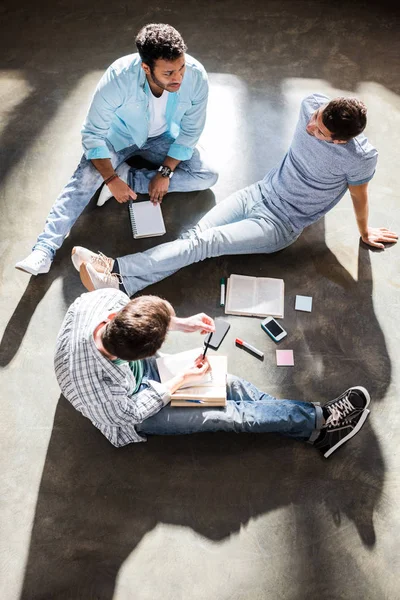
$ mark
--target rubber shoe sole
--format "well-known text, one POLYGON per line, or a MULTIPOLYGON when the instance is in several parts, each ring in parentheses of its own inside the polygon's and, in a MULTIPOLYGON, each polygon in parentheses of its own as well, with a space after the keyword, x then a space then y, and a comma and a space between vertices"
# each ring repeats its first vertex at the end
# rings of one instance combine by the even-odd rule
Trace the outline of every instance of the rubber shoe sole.
POLYGON ((365 409, 361 415, 357 424, 351 432, 351 433, 342 439, 333 446, 327 451, 323 455, 326 459, 342 445, 348 441, 353 437, 360 431, 368 417, 370 413, 369 409, 365 409))
POLYGON ((90 292, 95 290, 95 288, 89 274, 87 270, 86 263, 82 263, 79 270, 81 281, 85 288, 90 292))

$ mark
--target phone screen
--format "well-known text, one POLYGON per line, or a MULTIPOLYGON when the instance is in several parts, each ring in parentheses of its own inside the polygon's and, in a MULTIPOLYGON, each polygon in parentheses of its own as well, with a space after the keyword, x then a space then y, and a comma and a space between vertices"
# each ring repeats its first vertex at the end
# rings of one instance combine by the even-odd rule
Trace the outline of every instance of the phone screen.
POLYGON ((264 323, 264 326, 276 337, 282 333, 284 331, 276 321, 272 320, 267 323, 264 323))
POLYGON ((209 345, 212 349, 218 349, 230 327, 229 323, 218 318, 215 322, 215 332, 212 334, 208 334, 205 339, 204 343, 209 345))

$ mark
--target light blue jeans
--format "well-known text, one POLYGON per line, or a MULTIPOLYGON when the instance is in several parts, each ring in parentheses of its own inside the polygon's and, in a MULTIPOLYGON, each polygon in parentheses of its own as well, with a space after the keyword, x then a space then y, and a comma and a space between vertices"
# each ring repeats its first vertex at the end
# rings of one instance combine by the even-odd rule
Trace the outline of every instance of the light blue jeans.
MULTIPOLYGON (((58 197, 47 218, 43 232, 39 236, 34 247, 45 250, 53 257, 56 251, 62 244, 66 236, 103 181, 102 177, 90 161, 83 156, 76 170, 68 183, 58 197)), ((204 150, 196 148, 190 160, 181 162, 170 181, 169 192, 185 192, 207 189, 216 183, 218 175, 207 165, 204 150)), ((173 141, 167 133, 154 138, 149 138, 141 149, 134 145, 117 152, 108 142, 112 165, 115 169, 122 163, 134 155, 139 155, 158 166, 163 162, 173 141)), ((148 193, 148 184, 157 171, 143 169, 135 171, 134 182, 134 191, 143 194, 148 193)))
MULTIPOLYGON (((276 433, 312 443, 318 436, 324 421, 321 407, 312 403, 294 400, 279 400, 260 390, 250 383, 232 375, 228 375, 227 390, 227 407, 211 408, 184 408, 167 406, 153 416, 136 426, 138 433, 157 435, 178 435, 217 431, 257 433, 276 433)), ((146 361, 142 386, 147 386, 146 379, 160 380, 155 361, 151 359, 146 361)))
POLYGON ((267 253, 272 253, 291 245, 301 233, 294 231, 288 221, 272 212, 261 192, 260 181, 233 194, 215 206, 199 221, 197 225, 178 240, 157 246, 146 251, 118 258, 118 266, 126 293, 131 296, 148 285, 152 284, 170 275, 183 267, 208 258, 224 255, 267 253))

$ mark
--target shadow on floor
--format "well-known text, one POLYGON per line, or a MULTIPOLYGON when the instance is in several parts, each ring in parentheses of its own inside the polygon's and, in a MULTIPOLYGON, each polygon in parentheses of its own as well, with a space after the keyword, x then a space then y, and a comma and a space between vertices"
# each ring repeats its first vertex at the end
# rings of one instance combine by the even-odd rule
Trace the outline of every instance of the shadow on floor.
MULTIPOLYGON (((112 600, 116 578, 121 565, 147 533, 160 522, 188 527, 211 540, 220 541, 234 534, 251 519, 282 507, 293 507, 299 531, 293 532, 292 549, 306 563, 311 560, 314 543, 326 529, 320 518, 333 520, 339 529, 342 520, 353 522, 364 545, 371 547, 375 542, 373 515, 382 490, 384 467, 377 440, 368 424, 352 445, 351 451, 345 451, 330 461, 321 458, 313 448, 271 436, 225 434, 151 438, 147 443, 116 449, 60 396, 41 482, 23 591, 21 600, 45 598, 112 600)), ((320 571, 334 598, 334 584, 325 573, 324 552, 319 558, 312 557, 314 571, 320 571)), ((268 539, 260 542, 268 549, 268 539)), ((310 578, 316 575, 307 568, 310 578)))
MULTIPOLYGON (((146 443, 116 449, 60 396, 40 486, 23 591, 22 600, 45 598, 111 600, 120 566, 147 533, 160 522, 187 527, 211 540, 219 541, 238 533, 242 524, 282 507, 291 507, 294 512, 292 548, 302 568, 299 577, 299 599, 310 584, 321 593, 328 588, 334 598, 335 576, 330 568, 331 552, 325 549, 324 536, 327 520, 337 526, 339 535, 344 523, 352 522, 364 547, 373 548, 377 541, 373 521, 382 494, 385 466, 378 441, 369 421, 358 436, 329 460, 323 459, 312 447, 274 436, 225 434, 152 438, 146 443)), ((212 313, 215 300, 205 283, 221 271, 285 277, 287 303, 294 302, 294 294, 311 290, 315 302, 311 319, 287 309, 285 321, 297 359, 297 369, 280 371, 266 365, 269 382, 280 389, 279 397, 302 398, 325 401, 351 385, 360 384, 370 389, 373 403, 383 399, 390 380, 390 362, 382 332, 374 314, 371 295, 372 281, 369 251, 359 246, 357 281, 341 266, 324 242, 324 225, 322 221, 312 227, 291 247, 273 256, 257 257, 223 257, 189 267, 149 289, 152 293, 165 295, 182 314, 203 310, 212 313), (370 352, 366 338, 375 351, 370 352)), ((339 550, 349 563, 354 560, 347 545, 339 550)), ((245 326, 253 325, 252 319, 244 319, 245 326)), ((267 538, 263 542, 268 553, 267 538)))
POLYGON ((215 203, 215 196, 211 190, 184 194, 185 199, 182 203, 182 194, 172 193, 163 201, 163 211, 167 234, 160 238, 133 240, 131 230, 127 205, 119 205, 113 198, 100 208, 96 206, 99 189, 78 220, 61 248, 57 253, 50 272, 45 275, 31 276, 27 286, 17 306, 6 327, 0 342, 0 367, 6 367, 12 360, 18 351, 35 310, 56 279, 62 276, 65 305, 65 309, 85 290, 80 281, 78 273, 74 270, 70 257, 72 248, 76 245, 82 245, 96 251, 100 250, 108 256, 114 257, 134 251, 138 252, 143 251, 163 241, 172 241, 186 228, 193 226, 215 203))

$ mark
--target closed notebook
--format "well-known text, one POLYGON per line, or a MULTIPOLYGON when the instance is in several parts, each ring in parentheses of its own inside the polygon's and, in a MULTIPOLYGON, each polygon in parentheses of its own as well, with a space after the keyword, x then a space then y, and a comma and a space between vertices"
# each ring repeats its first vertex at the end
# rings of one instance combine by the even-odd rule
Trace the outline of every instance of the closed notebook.
MULTIPOLYGON (((191 408, 209 406, 226 406, 226 400, 227 356, 207 356, 212 370, 201 380, 194 384, 179 388, 176 392, 171 395, 171 406, 178 406, 191 408)), ((195 359, 202 354, 203 348, 183 352, 173 355, 167 355, 157 359, 157 365, 159 372, 161 382, 164 383, 172 378, 176 375, 193 365, 195 359)))
POLYGON ((129 203, 129 211, 133 235, 135 239, 150 237, 160 236, 166 233, 166 231, 160 204, 155 205, 149 201, 138 202, 130 200, 129 203))
POLYGON ((244 276, 233 274, 228 281, 225 305, 225 313, 235 315, 251 316, 262 317, 271 316, 279 318, 283 318, 284 314, 284 283, 283 279, 244 276))

